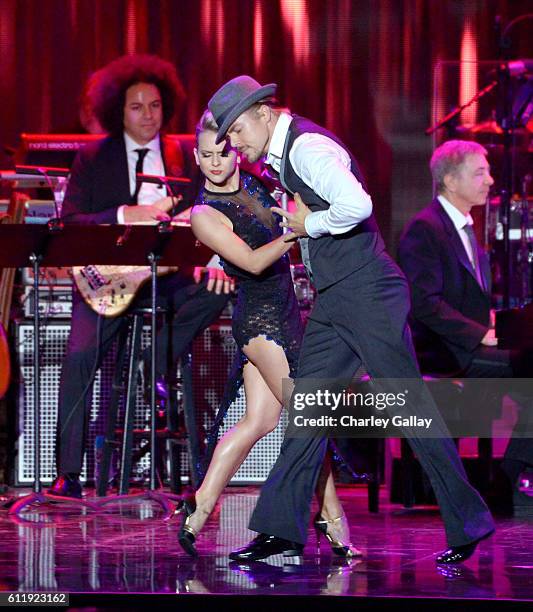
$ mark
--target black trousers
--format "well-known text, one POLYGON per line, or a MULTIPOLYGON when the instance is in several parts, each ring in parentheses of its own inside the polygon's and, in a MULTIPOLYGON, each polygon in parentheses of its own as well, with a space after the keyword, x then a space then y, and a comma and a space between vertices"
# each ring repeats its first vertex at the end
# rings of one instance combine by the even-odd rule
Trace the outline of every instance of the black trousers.
MULTIPOLYGON (((391 258, 384 254, 370 264, 320 293, 308 321, 302 347, 293 397, 306 384, 305 379, 320 378, 350 379, 362 363, 372 378, 420 378, 407 320, 410 304, 407 281, 391 258)), ((454 444, 429 392, 425 392, 421 401, 412 407, 414 415, 431 419, 443 434, 437 438, 420 438, 412 431, 409 442, 429 477, 437 497, 444 522, 448 543, 452 546, 467 544, 489 533, 494 527, 490 512, 478 493, 469 483, 454 444)), ((321 437, 293 438, 285 437, 279 456, 264 485, 249 524, 250 529, 305 544, 307 537, 311 501, 324 456, 327 440, 321 437)))
MULTIPOLYGON (((56 443, 56 461, 58 474, 81 473, 86 439, 87 422, 90 409, 90 387, 91 377, 100 365, 122 327, 126 323, 124 315, 111 318, 100 317, 85 303, 79 293, 74 288, 71 328, 65 356, 63 361, 60 383, 56 443)), ((168 352, 171 351, 171 359, 174 364, 194 338, 215 320, 227 302, 228 297, 207 291, 204 283, 198 284, 188 275, 177 273, 158 279, 158 304, 164 306, 173 313, 170 332, 163 326, 158 330, 158 341, 157 369, 159 375, 167 372, 168 352)), ((150 282, 142 287, 132 306, 148 306, 150 302, 150 282)))

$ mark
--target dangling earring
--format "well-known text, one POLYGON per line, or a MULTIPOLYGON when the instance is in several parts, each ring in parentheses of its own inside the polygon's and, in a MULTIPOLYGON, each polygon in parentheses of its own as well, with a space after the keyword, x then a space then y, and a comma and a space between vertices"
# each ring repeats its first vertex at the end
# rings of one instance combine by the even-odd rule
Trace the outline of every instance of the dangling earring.
POLYGON ((237 156, 237 161, 236 159, 237 164, 240 164, 241 162, 241 157, 239 156, 237 156))

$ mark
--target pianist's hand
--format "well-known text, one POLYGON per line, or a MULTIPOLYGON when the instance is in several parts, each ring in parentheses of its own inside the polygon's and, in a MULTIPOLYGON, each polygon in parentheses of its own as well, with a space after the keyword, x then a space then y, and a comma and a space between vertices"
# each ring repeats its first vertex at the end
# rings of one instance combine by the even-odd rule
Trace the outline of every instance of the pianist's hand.
POLYGON ((170 216, 167 214, 173 206, 173 202, 171 197, 167 196, 150 205, 140 205, 126 206, 124 209, 124 220, 126 224, 131 224, 135 223, 144 224, 154 224, 160 221, 166 221, 170 220, 170 216))
POLYGON ((481 342, 481 344, 485 345, 486 346, 497 346, 498 342, 498 340, 495 334, 495 330, 493 329, 489 329, 483 338, 481 342))

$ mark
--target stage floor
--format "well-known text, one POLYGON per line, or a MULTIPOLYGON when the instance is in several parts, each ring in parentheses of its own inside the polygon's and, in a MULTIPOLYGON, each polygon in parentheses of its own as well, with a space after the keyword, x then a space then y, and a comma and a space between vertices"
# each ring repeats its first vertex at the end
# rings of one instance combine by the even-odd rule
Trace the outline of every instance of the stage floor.
POLYGON ((120 503, 112 512, 83 514, 77 509, 49 505, 15 519, 4 510, 0 511, 0 591, 46 591, 93 594, 166 594, 239 595, 344 596, 366 598, 444 598, 454 600, 533 600, 533 519, 499 518, 495 535, 481 544, 472 559, 461 566, 440 568, 435 565, 435 554, 445 547, 442 524, 436 508, 419 508, 408 512, 386 502, 383 490, 380 514, 371 516, 366 510, 366 488, 344 487, 339 490, 351 526, 353 543, 365 552, 365 558, 347 563, 333 557, 324 541, 317 555, 315 534, 311 533, 302 564, 284 565, 281 557, 247 565, 230 562, 227 556, 229 551, 247 542, 254 534, 245 527, 257 496, 257 487, 228 489, 198 540, 200 557, 194 562, 180 550, 176 537, 178 521, 163 522, 161 508, 148 502, 120 503))

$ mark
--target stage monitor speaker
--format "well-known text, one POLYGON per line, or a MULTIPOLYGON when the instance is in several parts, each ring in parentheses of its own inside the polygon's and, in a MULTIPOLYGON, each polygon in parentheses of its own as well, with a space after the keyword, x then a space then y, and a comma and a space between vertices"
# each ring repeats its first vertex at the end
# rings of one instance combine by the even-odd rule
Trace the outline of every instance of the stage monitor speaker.
MULTIPOLYGON (((203 431, 208 431, 216 413, 236 349, 229 324, 218 324, 210 327, 195 341, 193 349, 193 382, 197 419, 203 431)), ((41 466, 43 483, 49 483, 55 476, 55 432, 61 363, 66 347, 70 326, 69 322, 55 321, 42 326, 41 385, 41 466)), ((33 482, 34 449, 33 396, 34 391, 33 370, 33 326, 30 321, 17 323, 15 334, 18 358, 18 373, 19 381, 15 475, 15 484, 28 486, 33 482)), ((95 377, 88 428, 88 439, 82 480, 93 481, 95 472, 95 439, 105 431, 105 419, 110 393, 116 351, 112 348, 95 377)), ((284 415, 279 427, 257 443, 231 482, 235 484, 260 483, 265 479, 278 454, 287 420, 284 415)), ((224 433, 240 419, 245 410, 245 395, 242 389, 240 395, 232 404, 220 433, 224 433)), ((139 385, 137 396, 135 428, 146 428, 149 422, 149 409, 143 398, 143 392, 139 385)), ((147 455, 135 465, 133 477, 141 479, 146 476, 148 468, 147 455)), ((185 482, 188 478, 188 458, 183 450, 181 476, 185 482)), ((143 329, 142 344, 144 348, 149 345, 149 326, 143 329)))

